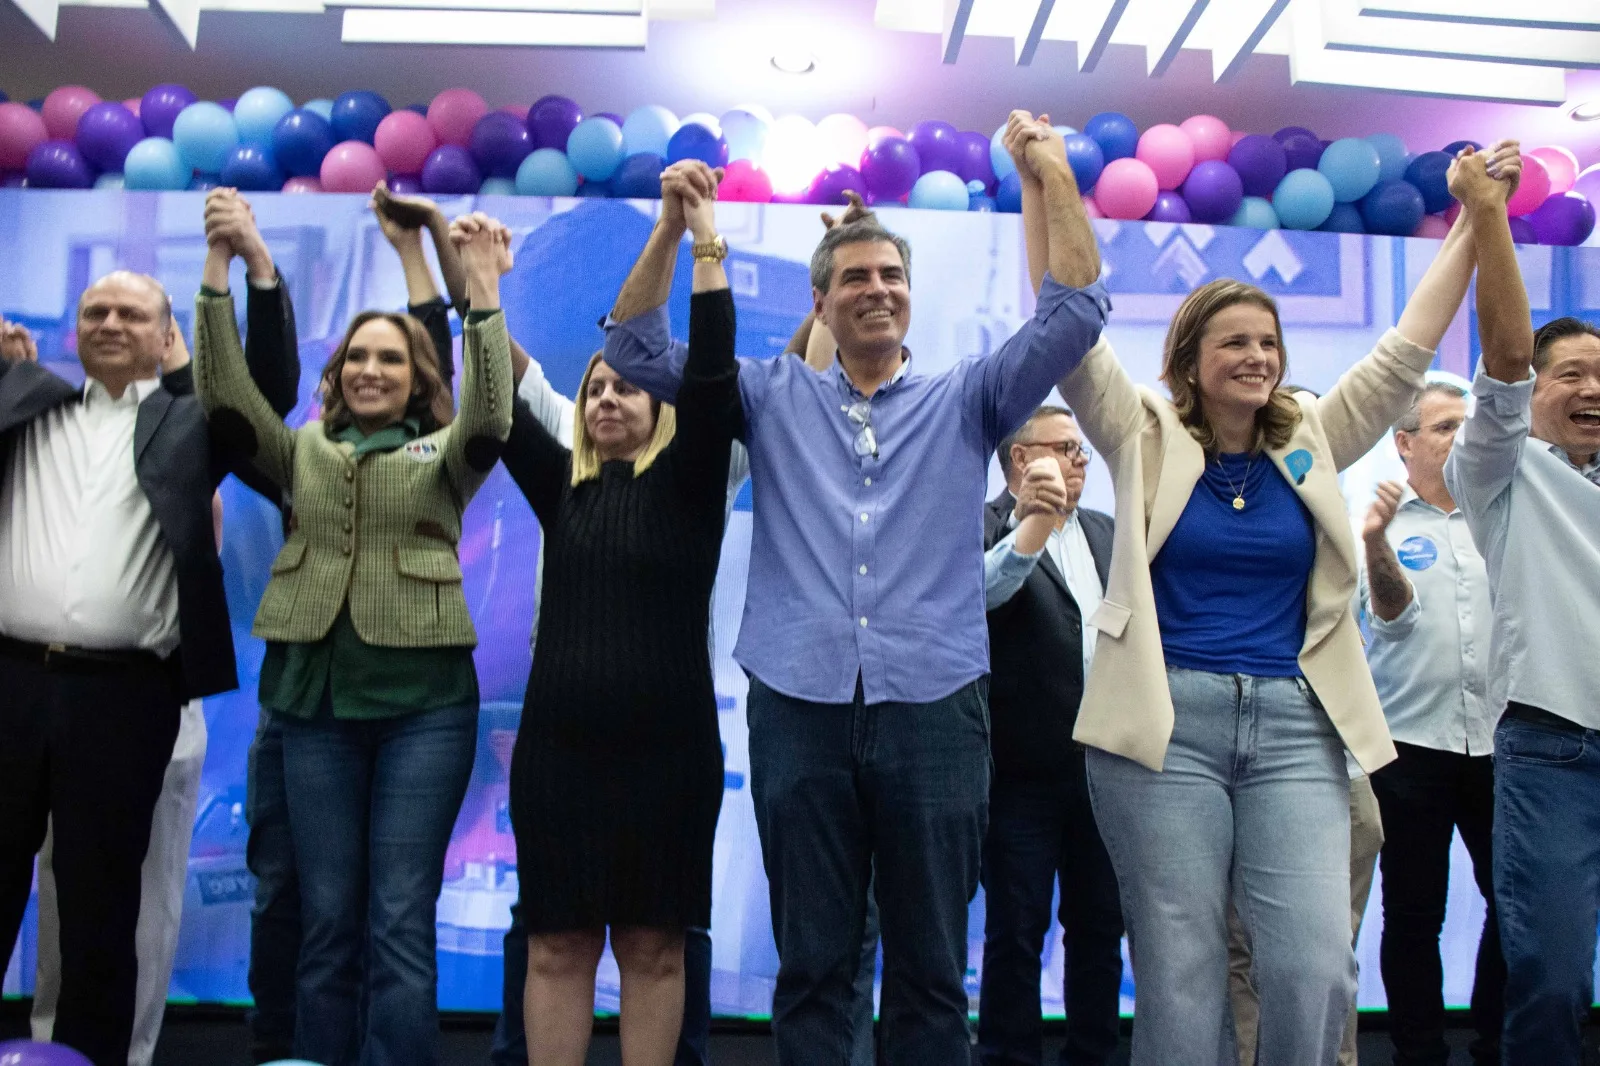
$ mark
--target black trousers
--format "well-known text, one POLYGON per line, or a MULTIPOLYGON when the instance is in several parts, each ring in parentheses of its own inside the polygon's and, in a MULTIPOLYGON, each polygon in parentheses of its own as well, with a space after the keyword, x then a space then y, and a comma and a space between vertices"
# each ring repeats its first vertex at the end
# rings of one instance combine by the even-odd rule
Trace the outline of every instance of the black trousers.
POLYGON ((1454 831, 1459 830, 1472 861, 1474 879, 1488 906, 1477 955, 1470 1014, 1478 1036, 1470 1048, 1475 1063, 1499 1063, 1506 969, 1501 950, 1493 893, 1491 838, 1494 803, 1493 756, 1471 756, 1397 742, 1398 759, 1374 773, 1370 779, 1381 810, 1386 840, 1381 853, 1383 922, 1380 958, 1397 1065, 1447 1063, 1439 940, 1446 913, 1450 854, 1454 831))
POLYGON ((980 989, 978 1044, 982 1066, 1038 1066, 1043 1055, 1040 1007, 1041 954, 1050 925, 1053 890, 1058 877, 1061 890, 1059 916, 1064 930, 1067 1037, 1060 1059, 1065 1066, 1101 1066, 1118 1048, 1123 923, 1117 879, 1091 811, 1082 750, 1076 748, 1071 766, 1053 780, 1016 780, 997 773, 991 786, 989 822, 982 854, 982 881, 986 896, 985 941, 980 989))
POLYGON ((58 666, 24 661, 0 654, 0 957, 10 957, 31 894, 35 856, 50 824, 54 833, 54 865, 60 912, 61 983, 53 1039, 82 1053, 98 1066, 126 1066, 133 1023, 137 970, 135 936, 140 904, 141 867, 148 847, 152 817, 179 729, 181 702, 176 671, 164 665, 58 666))

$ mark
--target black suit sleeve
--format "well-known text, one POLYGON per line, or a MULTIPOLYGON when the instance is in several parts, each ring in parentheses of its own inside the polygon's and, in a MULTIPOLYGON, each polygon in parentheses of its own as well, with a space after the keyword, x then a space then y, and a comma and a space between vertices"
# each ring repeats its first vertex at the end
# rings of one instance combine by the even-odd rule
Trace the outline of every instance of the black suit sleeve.
POLYGON ((440 372, 446 391, 452 393, 454 369, 453 342, 449 322, 449 305, 443 297, 438 297, 429 301, 408 306, 408 313, 422 323, 434 346, 438 360, 440 372))
POLYGON ((297 404, 301 370, 294 312, 286 284, 280 272, 274 286, 266 289, 248 284, 245 359, 252 378, 271 406, 281 416, 287 416, 297 404))

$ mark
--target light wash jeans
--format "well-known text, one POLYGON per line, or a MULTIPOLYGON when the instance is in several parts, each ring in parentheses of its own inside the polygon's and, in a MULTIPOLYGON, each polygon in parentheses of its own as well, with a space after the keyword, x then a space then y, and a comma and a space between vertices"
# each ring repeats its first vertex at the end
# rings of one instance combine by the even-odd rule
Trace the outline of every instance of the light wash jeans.
POLYGON ((1291 1066, 1333 1066, 1356 990, 1356 966, 1350 938, 1349 787, 1341 740, 1304 679, 1215 674, 1172 667, 1168 671, 1176 718, 1162 773, 1096 749, 1087 751, 1091 795, 1097 820, 1119 879, 1137 988, 1132 1066, 1210 1066, 1237 1061, 1228 1001, 1227 912, 1231 894, 1249 936, 1260 999, 1258 1062, 1291 1066))

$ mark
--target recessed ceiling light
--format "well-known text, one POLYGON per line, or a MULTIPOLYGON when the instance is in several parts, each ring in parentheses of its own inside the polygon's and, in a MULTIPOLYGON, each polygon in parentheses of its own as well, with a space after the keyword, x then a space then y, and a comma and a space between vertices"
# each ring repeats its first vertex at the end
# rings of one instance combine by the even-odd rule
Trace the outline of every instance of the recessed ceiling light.
POLYGON ((803 46, 785 46, 778 49, 771 58, 771 65, 779 71, 790 74, 807 74, 815 69, 815 56, 803 46))
POLYGON ((1584 122, 1600 121, 1600 98, 1595 98, 1574 103, 1568 107, 1567 114, 1573 121, 1584 122))

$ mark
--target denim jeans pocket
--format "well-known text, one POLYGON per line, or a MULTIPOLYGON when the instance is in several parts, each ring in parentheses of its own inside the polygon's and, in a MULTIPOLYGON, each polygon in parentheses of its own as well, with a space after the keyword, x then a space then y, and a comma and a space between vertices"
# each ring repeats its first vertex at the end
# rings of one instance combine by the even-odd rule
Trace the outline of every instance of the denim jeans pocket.
POLYGON ((1324 705, 1307 679, 1302 676, 1296 676, 1293 680, 1302 697, 1315 709, 1325 711, 1324 705))
POLYGON ((1500 726, 1495 739, 1495 758, 1540 764, 1557 765, 1577 762, 1584 755, 1585 741, 1584 736, 1523 722, 1505 722, 1500 726))

